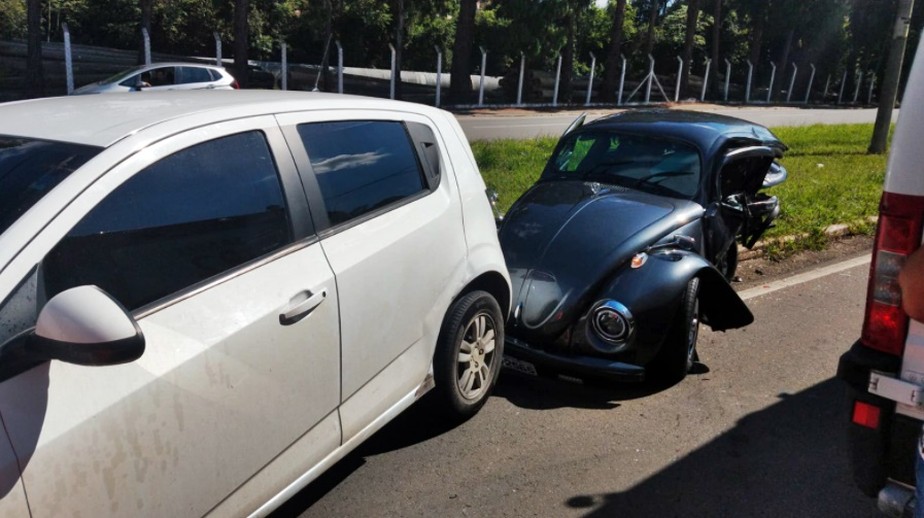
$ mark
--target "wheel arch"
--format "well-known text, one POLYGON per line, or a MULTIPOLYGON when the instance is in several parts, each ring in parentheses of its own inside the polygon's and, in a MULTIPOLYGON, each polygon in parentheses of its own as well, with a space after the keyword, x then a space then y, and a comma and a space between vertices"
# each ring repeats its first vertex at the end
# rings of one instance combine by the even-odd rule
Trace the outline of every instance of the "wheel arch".
MULTIPOLYGON (((651 326, 655 329, 663 329, 675 314, 688 282, 695 277, 700 278, 699 292, 702 321, 714 329, 722 331, 748 325, 753 321, 753 315, 722 274, 701 255, 683 250, 672 250, 649 257, 642 267, 632 270, 620 270, 602 291, 634 310, 638 308, 639 317, 647 316, 656 320, 651 326)), ((663 337, 663 333, 651 331, 654 335, 663 337)))
POLYGON ((511 289, 507 280, 501 273, 494 271, 489 271, 481 274, 469 282, 453 299, 450 306, 457 301, 469 293, 480 290, 484 291, 492 295, 497 301, 505 317, 509 315, 511 300, 511 289))

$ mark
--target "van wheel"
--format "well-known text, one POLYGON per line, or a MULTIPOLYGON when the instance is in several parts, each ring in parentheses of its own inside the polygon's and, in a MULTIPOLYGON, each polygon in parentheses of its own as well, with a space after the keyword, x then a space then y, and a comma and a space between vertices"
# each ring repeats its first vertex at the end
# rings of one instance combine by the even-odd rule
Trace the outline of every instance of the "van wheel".
POLYGON ((486 402, 497 380, 500 371, 504 340, 504 318, 498 303, 488 292, 475 291, 465 295, 453 303, 443 323, 436 349, 434 361, 435 393, 438 406, 452 418, 462 421, 474 415, 486 402))
POLYGON ((680 308, 663 346, 652 363, 653 375, 666 381, 675 382, 682 380, 691 369, 697 358, 696 347, 700 322, 699 307, 699 278, 693 278, 688 282, 680 308))

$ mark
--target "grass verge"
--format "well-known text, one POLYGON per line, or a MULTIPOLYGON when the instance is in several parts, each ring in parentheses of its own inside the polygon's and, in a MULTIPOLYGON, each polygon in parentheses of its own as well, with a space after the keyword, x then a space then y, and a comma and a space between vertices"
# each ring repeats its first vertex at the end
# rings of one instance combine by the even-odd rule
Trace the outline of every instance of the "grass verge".
MULTIPOLYGON (((774 128, 774 132, 791 148, 782 161, 789 172, 788 181, 767 191, 781 199, 782 213, 775 226, 765 236, 767 254, 774 259, 799 251, 824 248, 828 241, 823 230, 830 225, 845 223, 852 234, 872 234, 876 228, 868 219, 877 215, 886 164, 887 156, 865 154, 872 135, 872 124, 822 125, 774 128), (793 240, 779 240, 784 236, 800 236, 793 240)), ((552 137, 527 140, 478 141, 471 144, 486 184, 499 192, 499 208, 505 212, 516 199, 537 180, 557 140, 552 137)))

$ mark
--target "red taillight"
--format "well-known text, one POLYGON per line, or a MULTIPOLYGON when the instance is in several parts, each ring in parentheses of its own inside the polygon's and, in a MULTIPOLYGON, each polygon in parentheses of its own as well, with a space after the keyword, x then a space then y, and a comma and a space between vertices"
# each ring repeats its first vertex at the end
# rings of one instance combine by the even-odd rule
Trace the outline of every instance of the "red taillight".
POLYGON ((907 334, 908 318, 901 307, 901 293, 898 281, 898 275, 906 257, 921 245, 924 216, 924 197, 885 192, 880 203, 880 215, 870 273, 866 309, 861 341, 867 347, 898 356, 902 355, 907 334))
POLYGON ((859 401, 855 401, 853 410, 852 421, 856 424, 872 429, 876 429, 879 427, 880 417, 880 408, 874 405, 859 401))
POLYGON ((231 86, 234 89, 240 89, 240 85, 236 79, 232 81, 231 86))

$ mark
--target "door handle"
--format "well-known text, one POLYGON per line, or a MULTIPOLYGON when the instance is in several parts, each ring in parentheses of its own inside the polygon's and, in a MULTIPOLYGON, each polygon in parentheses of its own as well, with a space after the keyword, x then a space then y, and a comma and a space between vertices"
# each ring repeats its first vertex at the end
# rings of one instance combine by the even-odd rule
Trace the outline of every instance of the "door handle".
POLYGON ((295 296, 283 310, 279 317, 280 324, 286 326, 296 323, 307 316, 326 299, 326 289, 322 289, 317 293, 313 293, 309 291, 302 292, 295 296))

